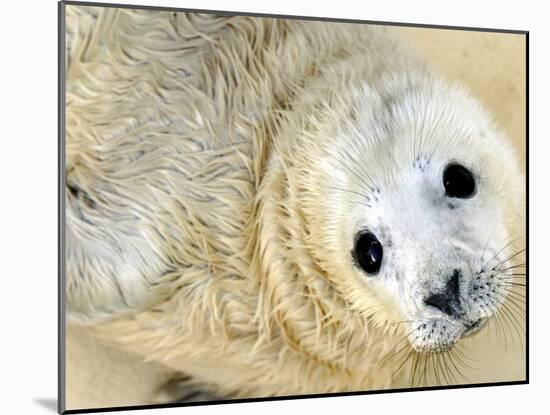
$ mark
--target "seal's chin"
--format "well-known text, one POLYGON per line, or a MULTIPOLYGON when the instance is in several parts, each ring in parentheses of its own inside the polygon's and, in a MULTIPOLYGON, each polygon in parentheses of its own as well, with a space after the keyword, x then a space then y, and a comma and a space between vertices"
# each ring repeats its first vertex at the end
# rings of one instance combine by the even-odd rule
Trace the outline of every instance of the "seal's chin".
POLYGON ((423 320, 414 322, 411 327, 412 332, 409 335, 409 341, 413 349, 418 352, 424 352, 435 353, 444 352, 451 349, 460 339, 471 336, 479 331, 487 323, 487 318, 481 318, 473 320, 462 321, 436 318, 436 319, 423 320))

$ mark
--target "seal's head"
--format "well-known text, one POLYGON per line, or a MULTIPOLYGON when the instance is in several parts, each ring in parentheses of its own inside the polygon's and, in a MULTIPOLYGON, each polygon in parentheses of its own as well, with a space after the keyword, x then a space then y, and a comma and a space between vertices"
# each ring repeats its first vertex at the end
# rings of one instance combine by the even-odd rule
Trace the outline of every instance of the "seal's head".
POLYGON ((307 188, 324 188, 323 200, 311 195, 304 203, 309 223, 309 240, 334 284, 353 308, 365 314, 380 327, 395 327, 398 323, 406 332, 411 346, 418 351, 443 351, 452 347, 459 339, 476 331, 499 310, 513 284, 514 262, 521 255, 513 246, 522 230, 513 228, 524 204, 522 177, 510 147, 475 100, 458 87, 450 87, 432 78, 387 76, 377 83, 361 88, 350 107, 348 121, 318 148, 316 166, 309 171, 326 172, 310 179, 307 188))

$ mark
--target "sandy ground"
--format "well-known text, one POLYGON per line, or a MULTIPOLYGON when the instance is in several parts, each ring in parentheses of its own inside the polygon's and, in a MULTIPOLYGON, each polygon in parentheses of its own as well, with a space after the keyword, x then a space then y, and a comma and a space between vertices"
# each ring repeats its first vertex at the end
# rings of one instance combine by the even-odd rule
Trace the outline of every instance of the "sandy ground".
MULTIPOLYGON (((449 79, 463 83, 479 98, 493 114, 498 124, 508 135, 516 147, 523 166, 525 159, 525 113, 526 97, 525 36, 464 31, 408 28, 395 28, 399 33, 426 56, 439 71, 449 79)), ((146 364, 138 357, 120 353, 90 336, 84 328, 69 327, 67 333, 67 409, 145 404, 151 402, 153 391, 168 378, 162 367, 154 364, 146 364)), ((486 365, 502 368, 495 376, 508 376, 512 372, 519 380, 523 375, 524 368, 521 361, 508 360, 504 366, 501 362, 494 362, 490 353, 482 359, 486 365)), ((479 381, 483 380, 483 369, 479 381)))

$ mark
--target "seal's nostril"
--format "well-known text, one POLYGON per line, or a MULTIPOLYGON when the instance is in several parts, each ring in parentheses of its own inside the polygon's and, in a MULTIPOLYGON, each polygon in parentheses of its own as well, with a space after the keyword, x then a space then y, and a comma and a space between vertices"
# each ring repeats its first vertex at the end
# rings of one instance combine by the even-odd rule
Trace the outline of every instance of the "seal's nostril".
POLYGON ((432 294, 424 300, 425 304, 438 309, 446 314, 451 315, 455 314, 453 309, 451 306, 451 302, 449 298, 444 294, 432 294))
POLYGON ((459 281, 461 274, 461 273, 458 269, 454 269, 452 277, 448 280, 446 287, 446 295, 458 299, 459 287, 459 281))
POLYGON ((460 270, 455 269, 452 276, 447 282, 444 292, 431 294, 423 301, 426 305, 437 308, 444 313, 450 316, 454 316, 456 315, 460 305, 459 296, 459 289, 460 287, 459 282, 461 274, 460 270))

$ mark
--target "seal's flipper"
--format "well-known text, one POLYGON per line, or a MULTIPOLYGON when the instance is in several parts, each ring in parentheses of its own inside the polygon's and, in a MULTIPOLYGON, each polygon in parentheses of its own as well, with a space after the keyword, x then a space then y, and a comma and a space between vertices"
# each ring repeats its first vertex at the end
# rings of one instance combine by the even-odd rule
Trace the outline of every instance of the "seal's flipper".
POLYGON ((229 396, 224 396, 217 393, 213 387, 199 382, 192 377, 184 374, 180 374, 167 382, 158 390, 156 399, 158 403, 181 403, 194 402, 217 401, 231 399, 229 396))

